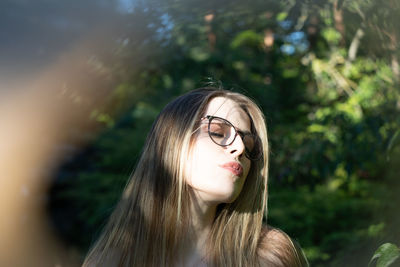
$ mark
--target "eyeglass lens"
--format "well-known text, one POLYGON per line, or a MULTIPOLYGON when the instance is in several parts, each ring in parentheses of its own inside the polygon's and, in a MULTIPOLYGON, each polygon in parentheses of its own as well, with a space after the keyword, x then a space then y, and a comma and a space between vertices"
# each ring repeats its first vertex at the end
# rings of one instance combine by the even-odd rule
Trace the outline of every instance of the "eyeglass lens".
POLYGON ((233 143, 238 134, 241 138, 245 147, 246 155, 249 159, 258 159, 260 156, 260 149, 257 147, 260 145, 256 136, 251 134, 245 134, 237 132, 233 125, 229 122, 221 118, 215 117, 210 117, 209 120, 208 130, 210 138, 217 144, 223 146, 227 146, 233 143))

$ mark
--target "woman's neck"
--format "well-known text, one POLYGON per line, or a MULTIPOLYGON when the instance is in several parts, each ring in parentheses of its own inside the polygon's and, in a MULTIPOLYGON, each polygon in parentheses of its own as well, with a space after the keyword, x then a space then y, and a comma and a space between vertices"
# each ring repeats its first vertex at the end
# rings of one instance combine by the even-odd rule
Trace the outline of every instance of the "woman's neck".
POLYGON ((216 210, 217 204, 212 204, 204 203, 195 199, 194 201, 193 198, 191 202, 190 217, 190 227, 188 233, 188 237, 184 243, 183 250, 184 250, 185 266, 206 266, 207 250, 207 243, 210 232, 214 221, 216 210))

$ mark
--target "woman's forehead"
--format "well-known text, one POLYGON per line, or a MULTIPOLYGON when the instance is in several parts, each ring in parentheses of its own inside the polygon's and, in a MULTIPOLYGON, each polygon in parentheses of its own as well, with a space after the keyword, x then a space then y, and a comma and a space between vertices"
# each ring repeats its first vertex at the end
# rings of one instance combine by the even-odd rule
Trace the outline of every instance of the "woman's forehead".
POLYGON ((211 100, 208 105, 206 111, 205 115, 210 115, 220 117, 228 120, 235 126, 242 130, 250 130, 250 122, 249 117, 245 111, 240 107, 240 105, 233 100, 225 97, 216 97, 211 100))

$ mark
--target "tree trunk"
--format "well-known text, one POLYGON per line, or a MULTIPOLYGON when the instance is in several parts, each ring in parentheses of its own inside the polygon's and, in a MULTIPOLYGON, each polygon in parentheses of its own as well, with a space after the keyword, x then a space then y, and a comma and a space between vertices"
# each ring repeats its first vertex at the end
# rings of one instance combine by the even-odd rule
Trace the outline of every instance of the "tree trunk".
POLYGON ((206 23, 207 35, 209 46, 210 51, 214 51, 216 42, 216 36, 214 32, 212 30, 212 26, 211 24, 215 16, 215 12, 211 12, 204 16, 204 19, 206 23))
POLYGON ((340 41, 340 45, 343 47, 345 46, 345 26, 343 20, 343 11, 341 7, 341 6, 338 5, 338 0, 335 0, 333 4, 333 12, 335 29, 340 33, 341 37, 340 41))
POLYGON ((348 52, 348 61, 351 62, 355 60, 356 56, 361 40, 361 39, 364 35, 364 32, 362 28, 360 26, 356 32, 350 45, 348 52))

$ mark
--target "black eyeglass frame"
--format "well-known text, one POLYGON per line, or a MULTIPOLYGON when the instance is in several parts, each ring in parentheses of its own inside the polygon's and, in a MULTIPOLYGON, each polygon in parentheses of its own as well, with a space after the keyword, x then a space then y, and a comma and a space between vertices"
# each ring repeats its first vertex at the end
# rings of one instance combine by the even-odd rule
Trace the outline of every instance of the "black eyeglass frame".
POLYGON ((257 152, 255 157, 253 157, 252 158, 250 150, 249 152, 247 148, 244 144, 245 150, 245 155, 249 160, 254 161, 258 161, 262 156, 263 155, 261 147, 261 142, 260 138, 256 135, 251 133, 244 133, 236 128, 232 123, 225 119, 220 117, 209 115, 207 115, 203 117, 202 116, 201 120, 208 119, 208 134, 211 140, 216 144, 220 146, 225 147, 231 145, 236 139, 236 138, 238 134, 241 138, 243 143, 244 143, 244 137, 246 136, 250 136, 253 138, 254 142, 254 148, 252 148, 260 151, 258 152, 257 152), (211 135, 210 131, 210 127, 212 119, 218 119, 223 121, 229 125, 235 130, 235 134, 231 142, 227 143, 228 144, 221 144, 215 141, 211 135))

